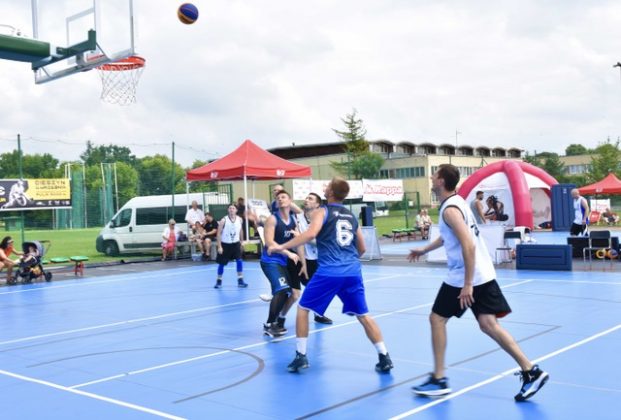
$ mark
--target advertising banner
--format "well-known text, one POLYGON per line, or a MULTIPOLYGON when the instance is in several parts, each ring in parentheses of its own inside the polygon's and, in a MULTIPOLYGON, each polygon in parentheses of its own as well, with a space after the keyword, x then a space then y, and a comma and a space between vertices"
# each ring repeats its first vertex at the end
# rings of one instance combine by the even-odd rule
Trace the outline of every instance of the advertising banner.
POLYGON ((391 202, 403 200, 404 191, 402 179, 392 179, 376 180, 362 179, 363 195, 363 202, 391 202))
POLYGON ((38 210, 62 208, 71 208, 71 195, 70 180, 67 178, 59 178, 55 179, 0 179, 0 211, 31 210, 38 210))
MULTIPOLYGON (((324 190, 331 180, 301 180, 293 179, 293 200, 304 200, 311 191, 317 194, 323 199, 325 199, 324 190)), ((362 198, 362 181, 358 180, 349 180, 350 192, 347 199, 357 199, 362 198)))

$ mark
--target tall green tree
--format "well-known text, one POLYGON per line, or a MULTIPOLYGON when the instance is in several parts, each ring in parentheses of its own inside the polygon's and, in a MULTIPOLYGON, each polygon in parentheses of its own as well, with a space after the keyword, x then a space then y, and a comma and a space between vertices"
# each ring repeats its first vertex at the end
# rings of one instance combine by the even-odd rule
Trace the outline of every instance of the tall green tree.
POLYGON ((112 144, 106 146, 104 145, 95 146, 91 141, 87 141, 86 150, 79 156, 87 166, 98 165, 101 163, 106 163, 123 162, 133 166, 137 164, 137 159, 135 155, 133 155, 128 147, 114 145, 112 144))
POLYGON ((351 114, 347 114, 345 118, 341 118, 341 120, 345 126, 346 129, 342 131, 336 129, 332 129, 345 144, 345 147, 347 151, 354 159, 365 152, 369 150, 368 143, 365 137, 367 133, 365 126, 364 128, 363 120, 357 116, 357 110, 354 108, 351 114))
MULTIPOLYGON (((138 167, 139 177, 139 195, 164 195, 172 193, 171 188, 172 162, 168 156, 158 154, 142 158, 140 158, 138 167)), ((185 171, 179 164, 175 163, 174 174, 174 193, 185 193, 185 171)))
POLYGON ((382 156, 369 150, 369 144, 365 137, 367 132, 362 119, 358 117, 356 108, 351 113, 340 119, 345 126, 345 130, 332 129, 335 133, 345 145, 345 149, 347 154, 347 161, 331 161, 331 166, 343 175, 353 179, 372 178, 376 178, 384 161, 382 156))
POLYGON ((584 146, 580 144, 570 144, 565 150, 565 155, 568 156, 584 155, 589 153, 589 150, 584 146))
POLYGON ((621 171, 620 162, 621 158, 620 141, 618 138, 613 144, 608 138, 607 142, 600 144, 595 150, 595 152, 592 157, 591 165, 592 167, 589 173, 589 181, 594 182, 599 181, 611 172, 621 178, 621 171))
POLYGON ((548 174, 554 177, 558 182, 565 182, 565 167, 558 154, 551 152, 542 152, 532 155, 527 155, 524 159, 524 161, 545 170, 548 174))
MULTIPOLYGON (((44 154, 22 155, 22 167, 24 178, 54 178, 63 177, 63 172, 58 159, 54 158, 51 154, 46 153, 44 154)), ((19 177, 19 155, 17 149, 11 152, 0 154, 0 172, 3 178, 15 178, 19 177)))

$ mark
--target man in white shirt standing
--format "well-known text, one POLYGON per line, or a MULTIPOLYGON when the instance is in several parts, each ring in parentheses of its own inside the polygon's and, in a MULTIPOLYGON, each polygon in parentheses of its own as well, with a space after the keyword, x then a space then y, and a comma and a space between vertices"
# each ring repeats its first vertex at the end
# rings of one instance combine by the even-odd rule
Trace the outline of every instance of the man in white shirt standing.
POLYGON ((572 189, 571 194, 573 199, 574 219, 570 231, 571 236, 587 235, 588 232, 587 227, 588 223, 588 219, 590 212, 589 206, 587 201, 584 197, 580 196, 578 189, 572 189))
POLYGON ((510 313, 511 310, 496 280, 496 273, 483 239, 479 232, 475 217, 468 204, 455 192, 459 179, 459 171, 455 166, 443 163, 432 177, 432 189, 442 200, 439 213, 439 225, 440 235, 436 240, 424 247, 411 250, 408 259, 412 261, 433 250, 445 246, 449 272, 438 293, 430 315, 434 361, 434 369, 425 383, 411 388, 415 394, 427 396, 440 396, 451 392, 445 373, 445 358, 447 339, 446 324, 452 316, 461 317, 469 307, 472 310, 482 331, 488 335, 517 362, 521 369, 520 373, 522 384, 520 391, 514 397, 516 401, 523 401, 533 396, 548 380, 549 375, 528 359, 512 336, 498 323, 498 319, 510 313))
POLYGON ((194 226, 197 221, 203 226, 205 222, 205 216, 202 210, 199 209, 197 201, 193 200, 191 206, 187 211, 185 216, 185 220, 188 225, 189 229, 194 226))

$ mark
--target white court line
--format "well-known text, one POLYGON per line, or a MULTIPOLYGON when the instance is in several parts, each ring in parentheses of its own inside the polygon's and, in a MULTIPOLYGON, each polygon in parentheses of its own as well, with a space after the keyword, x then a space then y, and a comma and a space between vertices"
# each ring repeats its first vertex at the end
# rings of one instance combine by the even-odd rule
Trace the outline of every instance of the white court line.
POLYGON ((29 382, 53 388, 75 394, 98 400, 134 410, 150 414, 159 417, 174 420, 185 420, 185 418, 173 415, 156 410, 130 403, 107 397, 85 391, 72 389, 61 385, 46 381, 6 371, 0 369, 0 375, 2 375, 29 382))
POLYGON ((27 337, 0 342, 0 345, 11 344, 35 340, 38 339, 89 331, 105 328, 118 326, 159 319, 208 311, 210 310, 245 304, 248 303, 260 302, 260 299, 253 299, 221 305, 220 305, 197 308, 189 310, 175 312, 146 317, 127 320, 111 323, 69 330, 61 331, 53 333, 43 334, 27 337))
MULTIPOLYGON (((221 305, 210 306, 175 312, 127 320, 81 328, 31 336, 0 342, 0 345, 12 344, 35 340, 42 338, 46 338, 94 330, 118 326, 159 319, 208 311, 222 308, 250 303, 260 302, 260 299, 252 299, 221 305)), ((389 276, 384 276, 366 281, 366 283, 369 283, 395 277, 399 277, 401 275, 396 274, 389 276)))
MULTIPOLYGON (((46 290, 79 287, 129 281, 152 279, 160 279, 164 277, 176 276, 180 275, 179 271, 183 274, 203 271, 205 270, 194 268, 184 270, 175 269, 174 272, 166 273, 161 273, 161 271, 169 271, 172 269, 162 270, 156 270, 148 272, 144 272, 139 274, 129 273, 121 275, 120 273, 105 277, 114 277, 123 276, 123 278, 115 278, 106 280, 92 281, 84 281, 80 279, 74 280, 67 280, 73 282, 69 284, 39 287, 1 292, 0 295, 5 295, 21 293, 25 293, 46 290)), ((88 277, 83 280, 88 280, 88 277)))
MULTIPOLYGON (((41 283, 41 287, 36 287, 25 289, 15 290, 4 292, 0 292, 0 295, 7 295, 21 293, 26 293, 38 291, 45 291, 53 289, 80 287, 120 282, 126 282, 140 280, 161 280, 168 277, 177 277, 181 275, 196 273, 203 273, 212 269, 216 270, 216 266, 199 266, 201 267, 179 268, 173 268, 161 270, 157 270, 142 272, 138 274, 134 273, 114 274, 104 277, 114 277, 113 279, 94 281, 90 281, 88 277, 83 279, 79 278, 74 280, 69 278, 70 284, 52 286, 45 283, 41 283)), ((260 269, 250 268, 245 268, 243 272, 252 271, 260 271, 260 269)), ((194 277, 189 280, 206 281, 202 278, 194 277)))
MULTIPOLYGON (((112 376, 68 387, 71 389, 75 389, 89 385, 105 382, 120 378, 138 374, 187 363, 233 352, 243 351, 249 349, 266 345, 273 341, 263 341, 227 350, 201 355, 186 359, 171 362, 159 365, 112 376)), ((434 303, 427 303, 373 316, 372 318, 377 319, 399 313, 431 306, 434 303)), ((355 320, 315 330, 309 331, 310 335, 359 323, 355 320)), ((274 342, 279 342, 296 338, 295 334, 274 340, 274 342)))
MULTIPOLYGON (((462 389, 439 400, 436 400, 390 418, 389 420, 399 420, 421 412, 449 400, 503 378, 510 374, 516 372, 519 368, 512 368, 485 380, 462 389)), ((609 334, 617 330, 621 329, 621 324, 618 325, 593 335, 577 342, 540 357, 531 362, 536 363, 546 360, 595 340, 601 337, 609 334)))
MULTIPOLYGON (((171 362, 155 366, 111 376, 71 386, 69 388, 74 389, 86 386, 109 381, 125 377, 169 367, 183 364, 216 356, 232 352, 241 351, 265 345, 273 341, 262 341, 260 342, 239 347, 234 349, 205 354, 186 359, 171 362)), ((434 302, 430 302, 386 313, 373 316, 372 318, 376 319, 400 313, 432 306, 434 302)), ((343 323, 310 331, 309 334, 314 334, 358 323, 357 319, 343 323)), ((509 284, 501 288, 508 288, 531 282, 533 280, 526 280, 525 281, 509 284)), ((290 335, 285 337, 273 340, 278 342, 292 339, 297 337, 294 335, 290 335)), ((379 278, 372 281, 379 281, 379 278)), ((396 276, 387 276, 391 278, 396 276)))

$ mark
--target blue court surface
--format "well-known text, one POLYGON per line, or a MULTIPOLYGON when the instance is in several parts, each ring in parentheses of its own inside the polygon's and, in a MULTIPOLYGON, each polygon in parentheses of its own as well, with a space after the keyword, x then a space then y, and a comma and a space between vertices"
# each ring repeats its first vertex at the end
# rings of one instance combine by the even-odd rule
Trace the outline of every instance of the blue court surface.
POLYGON ((256 261, 245 262, 247 289, 237 289, 233 263, 226 268, 223 290, 213 290, 216 265, 190 262, 176 266, 154 262, 144 271, 137 265, 124 269, 113 267, 88 270, 84 279, 0 288, 0 316, 3 321, 0 337, 0 401, 2 419, 140 419, 144 418, 235 419, 289 419, 293 418, 370 419, 408 418, 441 419, 620 419, 621 393, 619 358, 621 351, 621 275, 617 272, 551 272, 498 270, 499 282, 514 312, 502 321, 529 357, 550 373, 550 380, 534 398, 524 403, 514 403, 513 396, 520 388, 515 364, 492 340, 479 331, 471 313, 448 323, 447 373, 454 393, 440 400, 415 397, 409 388, 422 381, 433 367, 427 314, 447 269, 440 265, 412 264, 401 262, 364 264, 367 296, 371 313, 380 325, 395 367, 389 375, 374 372, 377 355, 356 320, 340 313, 339 301, 334 301, 326 314, 336 321, 330 326, 311 323, 308 354, 311 367, 296 375, 285 371, 295 352, 294 308, 286 323, 290 333, 275 342, 261 335, 269 306, 257 297, 269 289, 256 261))

